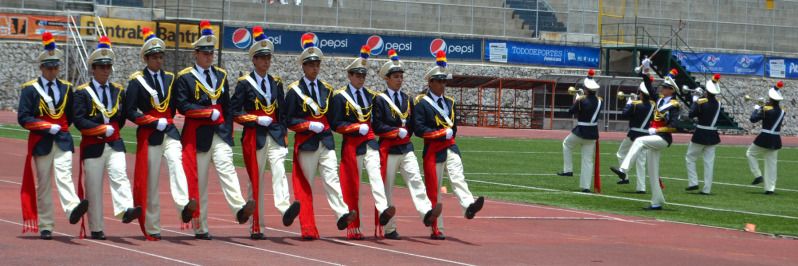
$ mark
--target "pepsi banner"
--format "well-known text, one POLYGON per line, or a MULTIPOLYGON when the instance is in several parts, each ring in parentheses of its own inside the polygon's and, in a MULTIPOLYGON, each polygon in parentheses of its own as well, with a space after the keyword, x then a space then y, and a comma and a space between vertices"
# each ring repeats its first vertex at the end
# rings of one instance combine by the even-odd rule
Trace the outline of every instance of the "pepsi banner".
POLYGON ((798 59, 792 58, 768 58, 767 63, 765 66, 766 70, 767 76, 773 78, 779 78, 798 79, 798 59))
POLYGON ((526 64, 550 66, 565 67, 596 68, 599 66, 600 58, 600 49, 591 47, 553 45, 529 43, 506 41, 487 41, 485 47, 485 59, 491 62, 495 62, 515 64, 526 64))
POLYGON ((695 53, 679 51, 673 51, 674 54, 682 66, 686 68, 688 72, 703 73, 713 73, 737 75, 756 75, 760 76, 764 75, 765 58, 763 55, 743 54, 711 53, 695 53))
MULTIPOLYGON (((437 38, 416 36, 400 36, 330 33, 317 32, 314 39, 316 45, 326 54, 332 54, 344 56, 359 56, 361 46, 368 44, 372 49, 371 56, 385 58, 389 49, 395 49, 400 57, 428 59, 435 58, 435 54, 441 50, 446 51, 448 59, 471 60, 481 60, 482 41, 478 39, 437 38)), ((279 30, 264 29, 264 33, 274 44, 276 53, 298 53, 302 51, 300 38, 305 32, 301 31, 279 30)), ((245 27, 225 26, 225 37, 222 48, 245 51, 252 43, 251 27, 245 27)))

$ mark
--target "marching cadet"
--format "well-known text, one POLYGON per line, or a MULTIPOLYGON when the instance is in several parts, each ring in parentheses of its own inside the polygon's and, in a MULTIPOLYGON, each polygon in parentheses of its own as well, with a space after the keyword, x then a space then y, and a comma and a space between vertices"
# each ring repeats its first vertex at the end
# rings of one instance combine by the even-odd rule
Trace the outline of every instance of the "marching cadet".
POLYGON ((284 161, 288 153, 286 142, 287 133, 284 110, 286 109, 282 79, 277 76, 269 74, 274 46, 267 38, 260 26, 254 26, 253 31, 254 41, 249 50, 249 54, 255 70, 238 79, 234 95, 231 99, 231 108, 235 122, 245 126, 241 141, 245 165, 250 179, 249 194, 249 199, 254 199, 255 205, 250 238, 254 240, 266 239, 263 233, 266 227, 265 219, 261 217, 264 213, 264 192, 266 188, 266 179, 264 175, 268 163, 271 170, 272 187, 275 206, 282 215, 282 222, 284 226, 290 226, 300 211, 300 202, 290 202, 290 197, 288 183, 285 173, 284 161))
MULTIPOLYGON (((659 161, 661 151, 672 144, 672 132, 676 132, 676 124, 679 113, 679 102, 673 98, 673 93, 678 87, 670 74, 661 85, 660 89, 661 95, 658 99, 653 119, 648 130, 649 136, 638 137, 633 143, 628 153, 619 167, 610 167, 610 170, 614 172, 621 180, 626 180, 627 176, 626 172, 630 169, 632 161, 636 160, 637 156, 643 156, 639 153, 645 151, 649 179, 651 188, 652 196, 651 204, 644 210, 662 210, 662 205, 666 202, 662 190, 662 184, 659 175, 659 161)), ((640 89, 648 89, 645 82, 641 82, 640 89)))
POLYGON ((162 70, 165 45, 150 28, 145 27, 141 30, 145 41, 140 50, 140 55, 146 66, 143 70, 137 71, 130 75, 125 97, 125 104, 127 119, 138 125, 136 159, 134 172, 133 191, 135 205, 142 206, 142 213, 139 219, 140 227, 147 240, 160 240, 160 200, 158 186, 162 158, 166 158, 171 195, 183 223, 188 223, 197 207, 197 200, 189 200, 186 178, 182 163, 182 146, 180 142, 180 134, 172 121, 175 115, 174 100, 172 87, 174 79, 173 73, 162 70))
POLYGON ((315 222, 311 184, 318 168, 323 180, 328 202, 337 219, 336 227, 340 230, 345 230, 356 216, 356 211, 350 211, 342 196, 338 172, 337 160, 334 149, 334 142, 328 119, 329 102, 333 92, 332 86, 325 82, 317 79, 323 57, 322 51, 314 45, 314 34, 306 33, 301 38, 303 50, 298 59, 304 74, 303 78, 290 84, 286 96, 286 118, 289 129, 296 132, 294 145, 292 175, 295 198, 301 203, 299 218, 301 227, 301 235, 304 240, 311 240, 318 239, 319 235, 315 222))
MULTIPOLYGON (((455 112, 454 99, 444 95, 446 82, 453 77, 446 67, 447 65, 445 52, 439 51, 436 55, 436 65, 426 71, 424 78, 428 84, 427 92, 417 96, 413 110, 414 131, 415 135, 424 139, 423 160, 425 187, 431 204, 435 205, 443 199, 439 192, 444 170, 447 172, 455 195, 463 209, 465 218, 472 219, 482 209, 484 202, 484 197, 480 197, 475 200, 472 195, 465 180, 460 152, 455 140, 457 130, 455 112)), ((431 240, 445 240, 442 215, 432 225, 431 240)))
POLYGON ((581 147, 581 159, 580 188, 582 192, 589 193, 592 179, 594 174, 596 145, 599 136, 598 127, 598 122, 599 114, 603 106, 603 99, 595 94, 600 87, 593 78, 595 71, 590 69, 587 76, 583 81, 583 87, 586 88, 585 95, 579 95, 572 106, 569 110, 569 114, 577 116, 577 125, 567 137, 563 140, 563 171, 556 173, 561 176, 573 176, 572 150, 578 147, 581 147))
POLYGON ((349 83, 335 92, 332 101, 332 106, 330 112, 330 124, 332 128, 343 136, 341 155, 340 171, 341 187, 344 200, 350 211, 356 212, 354 222, 347 228, 347 239, 362 240, 364 236, 360 230, 359 190, 360 184, 360 174, 364 168, 368 174, 371 191, 375 201, 375 207, 379 217, 379 227, 387 224, 395 213, 395 208, 387 203, 381 170, 379 150, 379 146, 375 139, 373 130, 371 126, 372 116, 372 108, 376 93, 364 87, 365 80, 368 73, 367 61, 371 48, 363 45, 360 52, 360 56, 351 62, 346 68, 349 83))
POLYGON ((18 108, 18 121, 21 126, 30 131, 28 137, 28 145, 22 183, 21 198, 23 217, 23 232, 40 230, 40 239, 51 240, 54 226, 52 198, 51 194, 52 180, 54 175, 62 207, 69 219, 70 224, 76 224, 87 210, 88 200, 81 200, 76 194, 72 178, 72 165, 73 141, 68 129, 70 124, 74 121, 72 101, 72 84, 64 80, 58 79, 63 52, 57 48, 53 34, 46 32, 42 34, 44 50, 38 56, 41 77, 22 84, 18 108), (36 174, 35 181, 32 164, 34 160, 36 165, 36 174))
POLYGON ((716 97, 720 92, 719 82, 720 74, 715 74, 712 79, 707 81, 705 86, 706 90, 706 97, 700 99, 698 95, 694 95, 689 115, 690 118, 698 118, 695 131, 688 146, 685 158, 688 178, 688 184, 687 191, 697 190, 699 188, 698 183, 698 178, 696 170, 696 161, 699 155, 703 155, 704 175, 704 184, 703 188, 699 193, 703 195, 709 195, 711 192, 713 177, 715 153, 716 146, 720 143, 720 139, 716 125, 720 112, 721 105, 716 97))
MULTIPOLYGON (((81 173, 79 177, 79 187, 82 182, 83 168, 86 176, 85 186, 87 197, 91 204, 88 211, 89 225, 92 239, 105 240, 103 210, 103 182, 104 170, 107 170, 110 183, 114 215, 121 218, 124 223, 129 223, 141 215, 141 206, 134 206, 130 184, 126 170, 125 146, 120 136, 120 130, 124 126, 126 118, 124 106, 125 102, 125 95, 123 87, 119 84, 109 82, 115 55, 111 48, 111 43, 107 36, 101 36, 97 48, 89 56, 93 77, 91 81, 78 87, 75 93, 74 105, 75 125, 80 131, 82 136, 80 145, 81 173)), ((80 188, 78 193, 82 194, 80 188)))
MULTIPOLYGON (((372 123, 374 132, 379 136, 381 172, 384 180, 387 204, 392 206, 392 189, 397 171, 400 171, 409 189, 414 206, 419 213, 425 226, 429 227, 440 216, 442 209, 442 203, 437 203, 433 209, 431 203, 427 196, 424 182, 420 174, 418 163, 410 137, 409 133, 413 131, 413 102, 407 94, 401 91, 404 77, 404 66, 395 50, 391 49, 388 53, 390 60, 379 69, 379 76, 386 81, 387 89, 379 94, 375 98, 372 111, 372 123)), ((385 227, 384 237, 390 239, 401 239, 397 231, 395 219, 391 219, 385 227)))
MULTIPOLYGON (((626 137, 622 142, 616 155, 620 164, 627 155, 634 141, 640 137, 649 135, 648 128, 655 108, 654 103, 651 99, 648 91, 643 82, 643 86, 640 86, 637 93, 639 99, 635 100, 627 96, 627 102, 623 110, 621 117, 629 120, 629 130, 626 137)), ((636 158, 636 178, 637 176, 636 191, 639 194, 645 194, 646 190, 645 175, 646 167, 645 169, 646 158, 645 151, 641 151, 641 155, 636 158)), ((629 184, 629 179, 621 179, 616 184, 629 184)), ((647 75, 644 79, 650 79, 647 75)))
POLYGON ((778 81, 775 86, 769 89, 768 94, 769 101, 763 106, 756 104, 750 118, 751 123, 762 121, 762 129, 754 141, 749 147, 746 153, 748 160, 751 173, 757 177, 753 180, 752 186, 764 182, 765 195, 770 195, 774 194, 777 178, 777 169, 778 151, 782 146, 780 135, 781 126, 786 113, 778 104, 784 99, 780 90, 784 85, 782 81, 778 81), (757 160, 760 156, 764 158, 765 164, 764 179, 757 160))
POLYGON ((178 74, 176 84, 176 107, 186 118, 182 133, 183 157, 183 166, 186 174, 190 200, 199 200, 199 206, 192 216, 196 239, 211 240, 207 224, 207 192, 208 172, 212 160, 219 178, 223 193, 230 208, 234 213, 239 224, 245 224, 254 212, 254 201, 245 201, 241 193, 237 174, 233 162, 233 124, 226 70, 213 65, 214 49, 217 39, 214 35, 209 21, 203 20, 200 24, 201 37, 193 43, 195 61, 195 65, 181 70, 178 74))

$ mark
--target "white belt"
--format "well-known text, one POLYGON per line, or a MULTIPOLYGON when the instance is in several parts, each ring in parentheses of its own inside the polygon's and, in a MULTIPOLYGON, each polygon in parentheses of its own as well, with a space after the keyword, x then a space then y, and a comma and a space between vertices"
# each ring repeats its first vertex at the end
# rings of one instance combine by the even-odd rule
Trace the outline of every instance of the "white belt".
POLYGON ((764 129, 759 132, 764 133, 775 135, 780 135, 780 132, 779 131, 769 130, 764 129))
POLYGON ((581 122, 577 122, 577 125, 580 126, 596 126, 599 124, 597 123, 581 122))
POLYGON ((634 131, 642 133, 649 133, 648 130, 640 128, 630 128, 630 131, 634 131))
POLYGON ((696 128, 707 130, 713 130, 713 131, 717 130, 717 127, 713 127, 700 125, 696 125, 696 128))

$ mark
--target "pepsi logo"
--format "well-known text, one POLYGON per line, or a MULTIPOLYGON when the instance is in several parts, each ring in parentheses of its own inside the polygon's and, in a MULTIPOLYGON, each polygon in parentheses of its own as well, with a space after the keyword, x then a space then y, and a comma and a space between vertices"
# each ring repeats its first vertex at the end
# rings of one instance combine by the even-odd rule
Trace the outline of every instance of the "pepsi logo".
POLYGON ((375 56, 379 55, 383 52, 384 48, 384 42, 382 38, 377 35, 373 35, 367 38, 366 45, 370 47, 371 47, 371 49, 370 54, 375 56))
POLYGON ((231 38, 235 47, 241 49, 245 49, 249 47, 252 39, 250 32, 245 28, 237 28, 233 33, 231 38))
POLYGON ((430 44, 429 50, 432 56, 435 57, 438 51, 442 51, 446 52, 447 48, 446 42, 443 39, 437 38, 433 40, 432 40, 430 44))

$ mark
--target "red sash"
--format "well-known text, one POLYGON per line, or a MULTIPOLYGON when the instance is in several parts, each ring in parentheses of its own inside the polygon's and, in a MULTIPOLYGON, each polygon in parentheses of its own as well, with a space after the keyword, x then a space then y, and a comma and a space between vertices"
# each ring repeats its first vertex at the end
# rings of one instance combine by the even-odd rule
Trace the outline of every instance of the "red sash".
MULTIPOLYGON (((23 221, 23 233, 30 231, 31 232, 38 232, 38 211, 37 207, 36 182, 34 179, 34 172, 32 163, 33 151, 35 146, 43 137, 42 135, 30 132, 28 136, 27 151, 23 175, 21 191, 21 202, 23 221)), ((36 118, 53 124, 57 124, 61 126, 61 132, 68 132, 69 128, 65 115, 58 119, 54 119, 48 116, 40 116, 36 118)), ((55 145, 53 145, 52 149, 56 149, 55 145)))
MULTIPOLYGON (((158 240, 149 236, 145 229, 148 192, 148 178, 149 166, 148 162, 149 138, 157 129, 153 127, 145 126, 140 126, 137 135, 137 151, 134 172, 133 189, 134 205, 141 206, 141 214, 138 219, 141 230, 147 240, 158 240)), ((153 108, 145 114, 157 118, 166 118, 168 124, 173 124, 172 109, 170 108, 164 112, 159 112, 153 108)))
MULTIPOLYGON (((393 184, 389 184, 385 183, 387 174, 387 161, 388 163, 389 150, 393 147, 406 144, 411 142, 410 136, 412 136, 408 130, 408 135, 401 139, 397 137, 386 137, 393 133, 389 132, 382 134, 377 134, 380 138, 380 148, 379 148, 381 168, 381 174, 386 190, 391 189, 393 184)), ((384 237, 383 230, 382 232, 383 227, 379 223, 379 213, 375 208, 375 237, 380 238, 384 237)))
MULTIPOLYGON (((455 144, 455 138, 443 141, 435 140, 425 140, 426 152, 423 157, 424 178, 427 194, 433 206, 437 205, 438 195, 440 188, 438 182, 436 167, 436 154, 441 151, 445 150, 449 147, 455 144)), ((433 235, 441 235, 437 225, 437 219, 432 225, 433 235)))
POLYGON ((350 211, 355 210, 357 214, 354 221, 350 223, 347 229, 347 237, 351 239, 361 233, 359 231, 360 224, 359 195, 360 175, 361 169, 358 168, 356 151, 358 146, 367 141, 375 139, 370 123, 365 123, 370 126, 367 135, 360 135, 359 133, 343 135, 340 168, 339 170, 341 187, 344 201, 347 205, 350 211))
MULTIPOLYGON (((114 130, 114 133, 110 136, 106 138, 104 134, 100 136, 90 136, 82 135, 80 144, 79 167, 79 175, 78 179, 77 192, 78 196, 82 201, 85 197, 84 192, 83 180, 84 170, 83 172, 84 162, 84 157, 83 150, 87 147, 91 145, 98 144, 103 144, 112 142, 121 139, 120 135, 118 123, 114 122, 106 125, 110 125, 114 130)), ((82 216, 81 221, 81 228, 79 238, 85 238, 86 229, 85 226, 85 221, 82 216)))
MULTIPOLYGON (((295 138, 292 165, 292 179, 295 197, 301 204, 299 217, 301 228, 301 237, 308 238, 319 239, 319 234, 316 227, 313 206, 313 199, 311 185, 302 170, 299 161, 299 146, 316 134, 310 131, 301 132, 295 133, 295 138)), ((330 129, 326 116, 315 118, 309 116, 304 118, 309 122, 321 122, 324 126, 324 132, 330 129)))
MULTIPOLYGON (((259 220, 260 219, 259 208, 260 199, 262 196, 259 190, 259 184, 260 172, 258 167, 257 154, 257 130, 258 126, 246 127, 244 129, 242 141, 242 151, 245 165, 251 184, 252 191, 255 201, 255 210, 253 214, 252 233, 260 233, 259 220)), ((277 123, 276 111, 269 114, 262 110, 255 110, 249 113, 250 115, 261 116, 268 116, 273 119, 272 123, 277 123)))
MULTIPOLYGON (((198 204, 196 209, 193 214, 192 224, 194 228, 199 228, 200 206, 198 176, 198 168, 196 156, 196 143, 197 139, 196 132, 199 127, 204 126, 219 125, 224 123, 224 114, 219 104, 209 106, 209 108, 217 110, 220 114, 219 118, 215 121, 211 121, 210 118, 195 119, 186 117, 181 138, 181 143, 183 148, 182 157, 183 167, 186 175, 190 200, 196 200, 198 204)), ((185 229, 189 227, 187 224, 182 224, 180 229, 185 229)))

